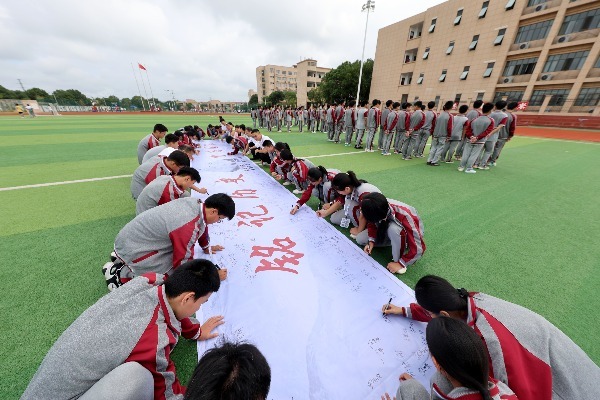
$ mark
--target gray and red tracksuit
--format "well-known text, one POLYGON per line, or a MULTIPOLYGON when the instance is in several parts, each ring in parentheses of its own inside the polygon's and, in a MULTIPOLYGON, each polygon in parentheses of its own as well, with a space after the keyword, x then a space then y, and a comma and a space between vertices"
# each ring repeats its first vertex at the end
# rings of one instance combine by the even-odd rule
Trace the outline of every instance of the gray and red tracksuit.
POLYGON ((385 121, 382 121, 383 125, 382 126, 384 134, 381 146, 382 146, 382 154, 389 154, 389 152, 397 125, 400 119, 400 116, 398 110, 392 110, 385 121))
POLYGON ((249 144, 248 139, 244 138, 246 137, 239 136, 235 138, 234 137, 232 144, 233 148, 232 152, 228 153, 228 155, 234 155, 238 154, 239 151, 244 151, 248 145, 249 144))
MULTIPOLYGON (((467 112, 466 116, 469 123, 475 119, 482 115, 482 114, 481 110, 477 109, 472 109, 467 112)), ((457 158, 461 158, 463 153, 464 147, 468 140, 463 136, 456 150, 455 157, 457 158)))
POLYGON ((429 138, 432 134, 435 128, 436 124, 437 116, 436 112, 431 109, 429 109, 424 112, 425 116, 425 121, 419 133, 419 143, 415 150, 414 156, 423 157, 425 147, 427 142, 429 138))
POLYGON ((382 148, 384 132, 385 131, 384 126, 390 113, 393 109, 390 107, 384 107, 382 111, 381 112, 381 120, 380 118, 381 123, 380 128, 378 140, 378 149, 381 150, 382 148))
POLYGON ((463 138, 463 133, 465 125, 468 121, 468 120, 464 114, 458 114, 453 117, 453 127, 452 132, 450 138, 446 140, 446 142, 442 151, 441 159, 447 162, 453 161, 451 160, 455 150, 463 138))
POLYGON ((120 274, 121 280, 151 272, 162 274, 168 274, 173 269, 194 258, 194 246, 197 241, 203 250, 209 247, 209 238, 207 225, 204 215, 204 205, 199 199, 187 197, 178 199, 148 210, 138 215, 120 230, 115 240, 114 249, 118 259, 125 265, 120 274))
POLYGON ((340 105, 338 105, 335 109, 333 113, 333 124, 335 133, 333 138, 334 142, 338 143, 339 141, 339 137, 343 129, 344 121, 344 116, 345 110, 344 106, 340 105))
POLYGON ((420 135, 420 131, 425 123, 425 113, 421 110, 415 110, 410 116, 410 125, 407 127, 410 132, 410 137, 406 139, 403 146, 401 151, 403 156, 403 158, 407 159, 411 157, 416 147, 418 147, 420 135))
POLYGON ((330 220, 333 224, 340 225, 343 218, 348 218, 354 226, 358 226, 359 216, 361 212, 361 206, 363 198, 368 194, 374 192, 381 193, 381 191, 374 185, 364 182, 353 190, 351 194, 344 196, 338 194, 335 201, 340 203, 343 207, 341 210, 339 210, 332 214, 330 220))
MULTIPOLYGON (((427 392, 424 386, 415 379, 402 380, 396 394, 397 400, 461 400, 484 400, 480 392, 463 386, 454 387, 440 372, 436 372, 431 380, 431 394, 427 392)), ((488 392, 492 400, 519 400, 512 390, 505 384, 491 378, 488 382, 488 392)))
MULTIPOLYGON (((499 137, 499 132, 503 129, 501 129, 493 134, 489 135, 486 139, 486 141, 482 150, 478 164, 481 166, 487 166, 489 160, 493 152, 499 137)), ((494 110, 489 115, 494 121, 496 127, 502 125, 506 126, 508 123, 508 118, 507 114, 500 110, 494 110)))
MULTIPOLYGON (((467 304, 468 315, 467 322, 482 339, 487 349, 490 360, 490 373, 492 377, 508 385, 521 400, 547 400, 596 399, 600 398, 600 368, 568 337, 560 330, 544 318, 532 311, 520 306, 486 294, 474 292, 470 294, 467 304)), ((427 322, 431 319, 430 314, 417 304, 410 304, 405 310, 404 316, 418 321, 427 322)))
POLYGON ((468 123, 466 130, 465 139, 467 142, 464 147, 460 165, 461 168, 472 169, 474 164, 478 158, 488 136, 493 130, 495 126, 494 120, 487 115, 483 115, 468 123), (472 137, 476 137, 476 142, 471 144, 470 140, 472 137))
POLYGON ((395 153, 400 153, 404 143, 408 139, 406 136, 406 132, 410 125, 410 118, 411 114, 407 110, 403 109, 398 111, 399 118, 398 122, 396 126, 396 135, 394 139, 394 147, 395 153))
POLYGON ((138 167, 133 174, 130 188, 132 196, 136 200, 144 188, 156 178, 163 175, 171 175, 172 171, 165 165, 163 156, 155 156, 138 167))
POLYGON ((489 161, 495 163, 499 157, 501 152, 507 141, 509 141, 514 135, 516 129, 517 121, 517 115, 510 112, 506 112, 507 116, 507 122, 505 126, 500 130, 498 138, 492 155, 489 161))
POLYGON ((367 139, 365 145, 365 150, 372 150, 374 138, 377 130, 381 122, 381 110, 377 107, 371 107, 367 114, 367 139))
POLYGON ((356 123, 355 108, 349 108, 345 110, 344 117, 345 139, 345 144, 348 145, 351 143, 353 134, 355 127, 356 123))
MULTIPOLYGON (((103 297, 81 314, 63 333, 48 352, 22 397, 27 400, 55 400, 79 398, 97 382, 114 369, 127 362, 135 362, 150 371, 154 380, 154 399, 179 400, 183 398, 185 390, 177 378, 174 364, 169 355, 177 343, 180 335, 190 339, 197 339, 200 335, 200 323, 191 317, 181 321, 177 320, 165 294, 163 284, 165 277, 159 274, 149 273, 132 280, 125 285, 103 297)), ((120 389, 115 387, 115 393, 120 389)))
POLYGON ((136 202, 136 215, 137 215, 147 210, 161 205, 188 195, 190 194, 177 185, 172 175, 164 175, 157 178, 143 189, 136 202))
POLYGON ((428 158, 428 162, 433 163, 438 163, 443 151, 446 141, 449 140, 452 134, 453 126, 453 116, 447 111, 442 111, 436 120, 435 128, 434 128, 432 136, 432 142, 428 158))
POLYGON ((160 141, 155 138, 153 134, 150 134, 146 136, 139 142, 137 150, 138 162, 141 166, 144 155, 147 151, 152 148, 160 145, 160 141))
POLYGON ((297 202, 299 207, 303 205, 308 202, 311 196, 316 196, 319 200, 320 204, 333 202, 339 194, 331 186, 331 181, 340 171, 336 169, 327 169, 327 174, 322 178, 322 182, 317 185, 310 183, 300 198, 297 202))
POLYGON ((289 172, 291 167, 280 158, 279 157, 275 157, 271 162, 270 167, 270 172, 272 173, 274 172, 282 176, 286 179, 288 179, 288 176, 287 176, 289 172))
POLYGON ((289 172, 287 174, 287 179, 294 184, 297 190, 303 190, 307 189, 309 183, 308 178, 308 169, 315 167, 311 161, 304 159, 294 159, 289 168, 289 172))

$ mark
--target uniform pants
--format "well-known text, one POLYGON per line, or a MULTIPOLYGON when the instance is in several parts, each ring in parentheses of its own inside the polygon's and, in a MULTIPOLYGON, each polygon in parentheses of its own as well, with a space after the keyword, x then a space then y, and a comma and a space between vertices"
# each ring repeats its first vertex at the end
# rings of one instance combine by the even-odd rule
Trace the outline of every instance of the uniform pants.
POLYGON ((275 122, 276 129, 277 131, 281 131, 281 121, 278 119, 276 119, 275 122))
POLYGON ((358 146, 362 145, 362 140, 364 135, 365 129, 357 129, 356 145, 358 146))
POLYGON ((256 118, 252 118, 253 124, 253 128, 256 129, 256 118))
POLYGON ((460 140, 447 140, 442 151, 441 158, 443 160, 447 161, 451 161, 453 153, 456 148, 460 142, 460 140))
POLYGON ((367 139, 365 146, 365 148, 371 150, 373 146, 373 143, 376 131, 377 128, 368 128, 368 132, 367 139))
POLYGON ((507 139, 498 139, 498 141, 496 142, 494 150, 490 159, 490 163, 491 162, 495 163, 496 161, 499 157, 501 152, 507 141, 507 139))
MULTIPOLYGON (((337 225, 341 225, 342 219, 345 218, 345 210, 342 208, 331 215, 330 219, 331 223, 337 225)), ((355 218, 352 211, 352 210, 359 204, 353 201, 346 201, 346 204, 349 204, 349 218, 353 226, 357 227, 359 224, 355 218)), ((366 233, 366 228, 365 231, 366 233)))
POLYGON ((331 122, 326 122, 326 126, 325 128, 328 135, 328 139, 332 140, 333 138, 334 130, 333 126, 333 122, 329 121, 331 122))
POLYGON ((268 123, 267 122, 267 118, 263 118, 263 123, 262 127, 265 128, 266 128, 268 123))
POLYGON ((394 139, 394 149, 396 153, 400 153, 403 145, 407 138, 405 134, 407 132, 403 130, 396 130, 396 135, 394 139))
POLYGON ((417 147, 419 142, 419 135, 420 131, 413 131, 410 135, 410 137, 405 140, 401 151, 404 158, 407 158, 412 156, 415 147, 417 147))
POLYGON ((335 124, 335 132, 333 140, 337 143, 339 142, 339 138, 343 129, 343 121, 341 121, 335 124))
POLYGON ((468 169, 472 169, 475 162, 478 158, 481 151, 485 143, 473 143, 467 142, 464 147, 460 165, 460 167, 468 169))
POLYGON ((286 121, 287 131, 290 132, 291 132, 292 119, 291 121, 291 119, 286 121))
POLYGON ((494 150, 497 140, 497 139, 493 140, 489 140, 485 142, 483 150, 481 153, 480 158, 478 164, 481 166, 486 166, 494 150))
POLYGON ((382 154, 387 154, 390 152, 390 148, 393 140, 394 134, 393 130, 392 132, 391 132, 387 134, 384 133, 382 143, 382 154))
POLYGON ((304 120, 300 119, 299 118, 298 123, 299 132, 303 132, 303 121, 304 120))
POLYGON ((419 142, 418 146, 415 150, 415 156, 421 156, 423 155, 426 144, 430 136, 430 131, 428 130, 421 130, 419 136, 419 142))
MULTIPOLYGON (((401 225, 393 221, 389 223, 386 236, 382 242, 375 241, 375 247, 387 247, 391 245, 392 249, 392 258, 394 262, 397 262, 407 250, 404 230, 401 225)), ((356 236, 357 245, 364 246, 368 243, 368 232, 366 228, 356 236)))
POLYGON ((447 137, 433 137, 432 140, 431 148, 429 153, 428 162, 433 163, 438 163, 439 160, 442 155, 442 152, 447 139, 447 137))
POLYGON ((108 399, 115 400, 150 400, 154 399, 154 380, 151 372, 136 362, 127 362, 114 369, 98 381, 78 399, 85 400, 108 399))
POLYGON ((349 145, 352 141, 354 128, 350 126, 351 127, 345 127, 345 144, 349 145))
POLYGON ((462 138, 457 147, 454 155, 456 159, 462 157, 464 147, 468 141, 469 140, 465 137, 466 138, 462 138))

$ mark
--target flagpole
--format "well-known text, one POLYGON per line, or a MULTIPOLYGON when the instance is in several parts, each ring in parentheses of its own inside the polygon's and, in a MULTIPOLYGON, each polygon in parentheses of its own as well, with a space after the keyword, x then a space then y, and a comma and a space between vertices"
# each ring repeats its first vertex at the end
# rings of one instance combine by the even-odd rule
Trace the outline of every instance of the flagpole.
POLYGON ((155 98, 154 98, 151 86, 149 79, 149 76, 147 70, 145 70, 149 87, 151 95, 152 103, 155 108, 156 108, 155 98))
POLYGON ((143 100, 143 99, 139 85, 136 74, 135 75, 135 70, 133 66, 133 63, 131 63, 132 71, 134 75, 134 78, 136 82, 136 86, 137 86, 139 94, 140 94, 140 98, 142 99, 142 103, 144 111, 145 111, 145 106, 143 100))
MULTIPOLYGON (((149 110, 150 112, 150 104, 148 100, 147 89, 146 91, 145 84, 143 79, 143 75, 141 73, 141 68, 138 67, 138 70, 140 74, 140 78, 142 82, 142 86, 144 89, 144 93, 146 97, 146 100, 148 104, 149 110)), ((138 62, 138 66, 140 65, 138 62)))

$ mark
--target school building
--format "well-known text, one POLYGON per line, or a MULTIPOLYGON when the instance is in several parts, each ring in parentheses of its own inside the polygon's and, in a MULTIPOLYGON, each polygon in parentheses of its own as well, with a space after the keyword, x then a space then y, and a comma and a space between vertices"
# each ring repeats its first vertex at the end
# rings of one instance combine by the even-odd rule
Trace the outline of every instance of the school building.
POLYGON ((317 61, 313 59, 305 59, 290 67, 284 66, 272 65, 260 66, 256 68, 256 75, 258 98, 258 102, 262 103, 264 97, 268 96, 274 91, 292 91, 297 93, 297 106, 306 105, 308 101, 307 93, 312 89, 318 87, 324 75, 332 69, 317 66, 317 61))
POLYGON ((598 120, 600 92, 600 0, 449 0, 426 11, 379 30, 370 96, 384 101, 388 99, 411 102, 418 99, 424 102, 435 100, 440 107, 447 100, 469 105, 478 98, 487 101, 505 100, 527 102, 525 112, 539 117, 566 116, 582 121, 598 120))

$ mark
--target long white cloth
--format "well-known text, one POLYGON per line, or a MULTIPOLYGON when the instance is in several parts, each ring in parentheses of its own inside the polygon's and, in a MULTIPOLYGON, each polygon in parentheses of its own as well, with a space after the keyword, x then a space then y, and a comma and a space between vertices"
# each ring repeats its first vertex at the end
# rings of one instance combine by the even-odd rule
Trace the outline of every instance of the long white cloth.
MULTIPOLYGON (((233 220, 211 225, 209 231, 212 245, 222 244, 226 249, 212 255, 213 261, 228 271, 228 278, 198 313, 200 321, 213 315, 224 315, 225 324, 219 327, 220 339, 197 343, 199 358, 208 347, 218 345, 222 340, 252 342, 262 351, 271 366, 272 381, 269 399, 379 399, 384 392, 395 393, 400 373, 409 372, 427 387, 434 369, 424 338, 425 325, 396 316, 382 317, 381 308, 391 297, 394 304, 406 305, 414 301, 414 292, 395 277, 308 207, 304 205, 294 216, 288 213, 298 199, 244 155, 226 156, 231 147, 223 142, 203 141, 201 152, 191 164, 200 171, 202 179, 200 186, 206 187, 209 193, 228 193, 236 201, 236 216, 233 220)), ((197 247, 195 252, 201 257, 208 257, 197 247)))

